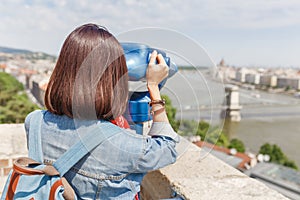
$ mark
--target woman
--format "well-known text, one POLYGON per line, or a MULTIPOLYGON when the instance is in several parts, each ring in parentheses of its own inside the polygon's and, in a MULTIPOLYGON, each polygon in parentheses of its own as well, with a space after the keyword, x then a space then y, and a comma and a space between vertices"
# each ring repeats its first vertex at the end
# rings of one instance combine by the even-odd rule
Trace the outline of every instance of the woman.
MULTIPOLYGON (((149 171, 160 168, 175 162, 176 158, 175 144, 178 140, 178 136, 170 126, 159 91, 158 85, 168 74, 168 68, 162 56, 155 51, 152 53, 147 70, 147 85, 151 97, 153 118, 153 123, 148 136, 138 135, 127 127, 122 116, 126 108, 128 97, 128 74, 123 49, 113 35, 104 28, 93 24, 87 24, 77 28, 68 36, 63 45, 56 65, 49 82, 45 96, 45 104, 47 109, 44 113, 42 125, 42 145, 44 161, 48 163, 52 163, 78 140, 86 131, 88 127, 101 125, 102 120, 110 121, 123 128, 120 132, 109 138, 78 162, 65 176, 79 199, 133 199, 140 190, 140 184, 145 174, 149 171), (155 64, 156 59, 158 64, 155 64)), ((30 127, 30 113, 25 120, 25 127, 28 134, 30 127)))

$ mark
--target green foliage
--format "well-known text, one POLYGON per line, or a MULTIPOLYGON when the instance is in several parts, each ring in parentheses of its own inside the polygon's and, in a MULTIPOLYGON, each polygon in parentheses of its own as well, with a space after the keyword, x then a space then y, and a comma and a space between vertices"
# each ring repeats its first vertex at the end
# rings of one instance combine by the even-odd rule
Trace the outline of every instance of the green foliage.
POLYGON ((260 154, 264 154, 271 155, 272 154, 272 150, 273 148, 269 143, 265 143, 265 144, 261 146, 259 152, 260 154))
POLYGON ((266 143, 260 147, 259 153, 264 154, 266 154, 270 156, 270 162, 271 162, 283 165, 297 170, 298 168, 294 161, 291 160, 284 154, 279 146, 275 144, 273 145, 268 144, 270 143, 266 143))
POLYGON ((293 160, 287 160, 286 162, 285 160, 284 166, 292 168, 298 170, 298 166, 296 164, 293 160))
POLYGON ((178 131, 179 126, 179 122, 180 121, 176 120, 176 107, 175 109, 172 105, 172 103, 170 99, 167 95, 162 95, 162 98, 165 99, 166 104, 165 105, 166 110, 168 119, 169 119, 169 122, 174 130, 177 131, 178 131))
POLYGON ((285 91, 289 91, 291 88, 291 86, 286 86, 285 89, 285 91))
POLYGON ((192 120, 184 120, 184 119, 180 121, 180 126, 178 132, 180 135, 187 136, 195 135, 196 131, 197 133, 197 129, 198 123, 196 121, 192 120))
POLYGON ((200 136, 202 139, 203 140, 205 138, 206 134, 208 131, 210 126, 209 123, 206 122, 202 120, 202 121, 199 122, 197 132, 196 134, 200 136))
POLYGON ((16 93, 23 90, 23 85, 10 75, 6 73, 0 72, 0 106, 6 106, 7 102, 9 102, 13 97, 16 93))
POLYGON ((216 145, 219 146, 227 147, 229 143, 228 139, 224 132, 220 129, 216 127, 210 127, 209 123, 208 123, 204 121, 200 121, 198 125, 198 127, 196 135, 198 135, 200 136, 202 141, 208 142, 216 145))
POLYGON ((240 152, 244 153, 245 151, 245 147, 244 143, 240 140, 236 138, 235 138, 231 140, 229 145, 228 148, 234 148, 239 152, 240 152))
MULTIPOLYGON (((214 129, 211 133, 210 131, 208 135, 207 133, 208 139, 207 137, 207 142, 214 144, 218 146, 227 147, 229 143, 228 139, 224 132, 220 129, 214 129)), ((205 139, 206 141, 206 138, 205 139)))
POLYGON ((275 144, 273 145, 271 160, 272 161, 276 162, 280 164, 284 164, 286 159, 286 157, 282 151, 280 147, 275 144))
POLYGON ((38 109, 38 106, 37 106, 31 102, 30 101, 24 91, 23 85, 16 80, 15 78, 8 74, 0 72, 0 123, 19 123, 24 122, 24 120, 27 114, 36 109, 38 109))

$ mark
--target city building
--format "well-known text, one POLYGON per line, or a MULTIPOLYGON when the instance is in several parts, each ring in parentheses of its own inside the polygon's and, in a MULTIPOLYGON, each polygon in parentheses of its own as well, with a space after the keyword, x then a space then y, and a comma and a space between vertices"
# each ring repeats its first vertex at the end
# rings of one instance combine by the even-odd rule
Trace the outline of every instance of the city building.
POLYGON ((247 74, 245 74, 245 82, 248 83, 258 85, 260 82, 260 74, 256 73, 255 74, 251 73, 247 74))
POLYGON ((46 75, 45 75, 37 74, 39 75, 35 75, 31 76, 31 80, 33 81, 29 81, 29 88, 32 94, 40 105, 43 106, 44 104, 44 98, 45 92, 47 85, 48 82, 50 77, 46 75))
POLYGON ((260 85, 268 86, 272 87, 276 87, 277 85, 277 76, 273 75, 261 75, 260 78, 260 85))
POLYGON ((247 73, 247 70, 244 68, 242 68, 236 72, 235 80, 239 82, 244 83, 245 81, 245 77, 247 73))
POLYGON ((6 64, 0 64, 0 71, 5 72, 6 67, 7 68, 6 64))
POLYGON ((300 78, 294 78, 282 77, 278 77, 277 80, 277 86, 281 88, 285 88, 289 87, 297 90, 300 90, 300 78))
POLYGON ((293 169, 276 164, 272 163, 267 163, 261 162, 263 163, 258 163, 256 166, 245 172, 245 174, 249 175, 251 177, 258 180, 263 183, 291 199, 300 199, 300 172, 297 171, 293 169))

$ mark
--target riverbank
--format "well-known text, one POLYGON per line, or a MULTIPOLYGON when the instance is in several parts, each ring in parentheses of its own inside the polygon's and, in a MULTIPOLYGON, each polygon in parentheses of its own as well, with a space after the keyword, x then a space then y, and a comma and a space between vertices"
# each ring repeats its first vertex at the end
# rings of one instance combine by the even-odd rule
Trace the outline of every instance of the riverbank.
POLYGON ((277 144, 290 159, 295 161, 298 166, 300 166, 300 158, 299 153, 297 150, 300 145, 300 116, 289 117, 283 116, 279 116, 275 118, 269 117, 257 117, 253 118, 243 119, 239 122, 231 122, 225 121, 224 126, 224 131, 229 134, 229 138, 237 138, 244 141, 246 147, 248 151, 254 152, 258 152, 261 145, 265 144, 263 143, 277 144))

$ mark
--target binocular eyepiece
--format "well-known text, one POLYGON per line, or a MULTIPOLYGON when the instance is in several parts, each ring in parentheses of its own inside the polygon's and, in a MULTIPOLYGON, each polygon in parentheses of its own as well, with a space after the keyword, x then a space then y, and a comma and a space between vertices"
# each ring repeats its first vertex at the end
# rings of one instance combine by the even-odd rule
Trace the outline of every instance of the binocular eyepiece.
POLYGON ((168 78, 174 75, 178 70, 176 65, 172 62, 171 63, 170 57, 167 57, 166 52, 165 52, 161 50, 149 47, 148 45, 136 43, 121 43, 122 47, 123 47, 127 65, 129 78, 130 81, 146 81, 146 72, 148 64, 150 60, 151 53, 155 50, 160 54, 162 55, 165 60, 165 61, 169 68, 169 74, 167 78, 160 83, 160 87, 162 87, 165 83, 167 79, 168 78))

